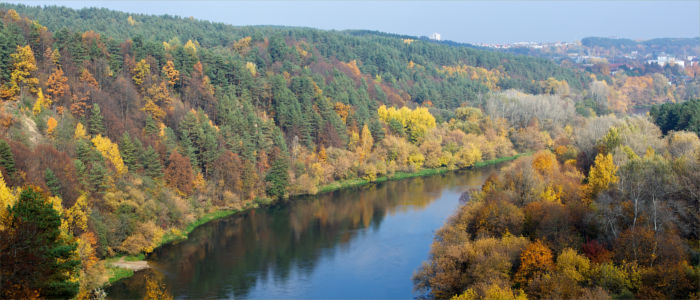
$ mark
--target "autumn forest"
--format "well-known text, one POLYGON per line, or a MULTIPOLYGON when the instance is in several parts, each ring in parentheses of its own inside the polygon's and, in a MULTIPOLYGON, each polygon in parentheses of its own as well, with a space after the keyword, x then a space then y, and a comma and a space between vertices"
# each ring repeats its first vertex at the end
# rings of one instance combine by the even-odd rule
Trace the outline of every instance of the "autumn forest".
MULTIPOLYGON (((160 246, 185 237, 197 225, 219 216, 353 186, 477 167, 503 161, 513 160, 478 189, 463 193, 460 206, 436 234, 428 259, 412 277, 416 291, 425 297, 442 299, 613 298, 697 298, 700 287, 700 117, 700 67, 696 64, 678 70, 690 79, 672 84, 663 72, 611 74, 609 69, 580 70, 545 59, 372 31, 328 31, 305 28, 264 26, 238 27, 187 18, 130 14, 103 9, 74 9, 0 4, 0 298, 102 298, 105 286, 128 274, 109 263, 119 257, 144 258, 160 246)), ((148 292, 167 298, 165 288, 153 283, 148 292)))

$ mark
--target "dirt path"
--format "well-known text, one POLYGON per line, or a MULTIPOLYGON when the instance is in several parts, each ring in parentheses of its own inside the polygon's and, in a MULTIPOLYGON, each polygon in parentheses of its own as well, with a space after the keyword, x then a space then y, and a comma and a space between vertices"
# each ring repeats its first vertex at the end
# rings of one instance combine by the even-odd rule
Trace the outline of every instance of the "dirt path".
POLYGON ((123 256, 117 262, 111 263, 114 266, 122 268, 129 269, 134 271, 138 271, 150 268, 147 261, 142 260, 138 261, 125 261, 123 256))

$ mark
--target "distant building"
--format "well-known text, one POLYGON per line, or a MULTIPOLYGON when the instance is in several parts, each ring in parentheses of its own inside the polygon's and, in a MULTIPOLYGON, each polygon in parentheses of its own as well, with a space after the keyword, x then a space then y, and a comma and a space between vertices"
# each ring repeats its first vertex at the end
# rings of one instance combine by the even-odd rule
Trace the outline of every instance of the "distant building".
POLYGON ((432 40, 440 41, 441 39, 441 34, 437 33, 434 33, 432 34, 428 37, 432 40))

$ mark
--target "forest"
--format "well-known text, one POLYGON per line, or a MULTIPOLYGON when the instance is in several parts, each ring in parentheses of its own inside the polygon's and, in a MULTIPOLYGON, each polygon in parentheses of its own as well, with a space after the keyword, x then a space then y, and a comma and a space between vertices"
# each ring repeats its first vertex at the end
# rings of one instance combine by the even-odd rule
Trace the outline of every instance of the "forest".
POLYGON ((474 194, 439 234, 428 263, 415 278, 417 286, 435 298, 488 297, 493 292, 532 297, 642 296, 693 297, 698 287, 698 181, 699 145, 695 127, 669 118, 687 110, 665 105, 652 109, 651 118, 614 116, 639 103, 684 102, 688 95, 666 85, 662 74, 647 78, 628 76, 618 85, 544 59, 487 51, 466 46, 435 43, 423 39, 362 31, 327 31, 305 28, 259 26, 238 27, 181 17, 134 15, 102 9, 73 9, 0 4, 0 272, 1 298, 92 298, 119 272, 105 261, 122 255, 143 256, 165 242, 186 236, 188 227, 220 211, 238 211, 304 194, 314 194, 351 182, 370 182, 428 170, 469 168, 481 162, 532 152, 474 194), (555 281, 566 291, 543 289, 555 281), (573 266, 558 268, 561 255, 573 266), (659 191, 641 189, 651 185, 659 191))

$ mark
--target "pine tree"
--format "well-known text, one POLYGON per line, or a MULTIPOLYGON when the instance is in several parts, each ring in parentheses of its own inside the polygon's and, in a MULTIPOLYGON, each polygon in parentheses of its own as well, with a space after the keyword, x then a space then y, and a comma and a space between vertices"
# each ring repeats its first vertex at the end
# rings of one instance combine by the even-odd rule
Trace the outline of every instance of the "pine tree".
POLYGON ((120 142, 119 147, 124 162, 127 166, 129 170, 133 172, 141 168, 141 166, 138 153, 139 153, 138 148, 128 133, 124 133, 120 142))
POLYGON ((102 163, 98 162, 92 162, 89 169, 88 174, 88 180, 90 192, 94 194, 99 194, 103 192, 107 187, 107 180, 108 176, 107 174, 107 170, 102 163))
POLYGON ((0 140, 0 166, 4 168, 8 176, 8 177, 12 177, 16 171, 15 164, 14 156, 8 143, 4 140, 0 140))
POLYGON ((101 134, 104 135, 105 131, 104 122, 103 124, 103 119, 99 105, 95 103, 92 108, 91 114, 88 120, 88 130, 91 135, 101 134))
POLYGON ((146 115, 145 125, 143 130, 146 135, 153 135, 158 133, 159 132, 159 128, 156 122, 149 114, 146 115))
POLYGON ((76 274, 80 261, 73 258, 73 252, 77 249, 77 244, 61 236, 60 228, 61 222, 59 214, 40 192, 31 188, 27 188, 22 191, 17 202, 10 210, 10 230, 0 232, 0 278, 0 286, 4 286, 0 293, 0 298, 20 298, 24 296, 15 294, 17 288, 23 288, 30 291, 38 291, 41 298, 72 298, 77 294, 79 283, 70 279, 76 274))
POLYGON ((49 168, 47 168, 44 175, 46 183, 53 196, 61 196, 61 187, 62 189, 60 182, 54 172, 49 168))
POLYGON ((282 157, 278 157, 273 163, 268 172, 265 178, 267 185, 266 191, 269 196, 277 198, 280 198, 284 196, 286 191, 286 188, 289 182, 288 168, 288 164, 286 158, 282 157))
POLYGON ((163 168, 158 154, 150 145, 144 153, 142 157, 142 162, 145 174, 148 176, 155 178, 158 178, 162 176, 162 170, 163 168))

